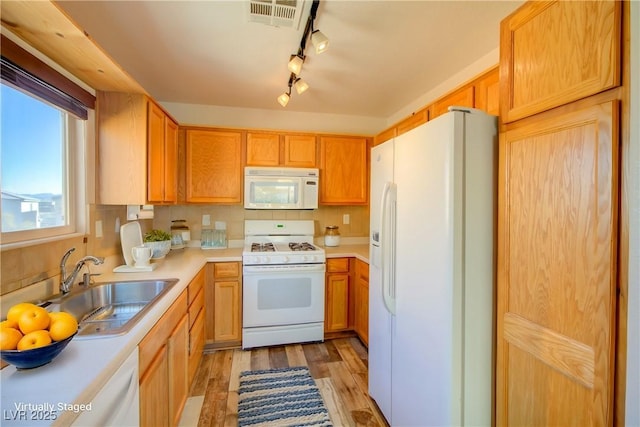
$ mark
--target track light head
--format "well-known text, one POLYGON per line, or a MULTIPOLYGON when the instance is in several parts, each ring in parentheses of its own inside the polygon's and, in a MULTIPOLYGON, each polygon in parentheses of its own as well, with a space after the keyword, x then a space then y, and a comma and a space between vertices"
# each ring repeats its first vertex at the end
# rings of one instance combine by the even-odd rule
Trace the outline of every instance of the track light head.
POLYGON ((296 75, 300 74, 302 66, 304 62, 304 56, 296 55, 291 55, 290 60, 288 64, 288 68, 290 72, 294 73, 296 75))
POLYGON ((279 104, 283 107, 286 107, 287 103, 288 104, 290 97, 290 95, 286 92, 278 96, 277 100, 279 104))
POLYGON ((311 35, 311 41, 314 47, 317 54, 322 53, 328 49, 329 40, 320 30, 314 30, 311 35))
POLYGON ((299 78, 297 78, 294 83, 294 86, 298 94, 301 94, 306 91, 309 87, 309 86, 303 79, 299 78))

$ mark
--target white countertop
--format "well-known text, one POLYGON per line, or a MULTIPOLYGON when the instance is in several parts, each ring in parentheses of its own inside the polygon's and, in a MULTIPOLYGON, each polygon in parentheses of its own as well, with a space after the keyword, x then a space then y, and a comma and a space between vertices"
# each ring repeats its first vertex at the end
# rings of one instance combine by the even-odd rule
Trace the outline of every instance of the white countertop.
MULTIPOLYGON (((49 364, 32 370, 17 371, 14 366, 8 366, 0 372, 2 418, 0 423, 4 426, 20 426, 51 425, 51 421, 30 419, 24 420, 12 419, 19 405, 53 405, 57 418, 52 425, 68 425, 80 414, 69 411, 58 411, 59 404, 88 404, 96 394, 106 383, 124 361, 134 350, 147 333, 186 287, 201 268, 208 262, 242 261, 242 248, 203 250, 195 247, 169 253, 154 271, 141 273, 105 273, 100 276, 99 282, 175 278, 179 280, 127 334, 110 338, 88 339, 73 339, 61 354, 49 364)), ((333 247, 325 247, 327 258, 346 257, 356 257, 368 263, 368 244, 356 244, 333 247)))

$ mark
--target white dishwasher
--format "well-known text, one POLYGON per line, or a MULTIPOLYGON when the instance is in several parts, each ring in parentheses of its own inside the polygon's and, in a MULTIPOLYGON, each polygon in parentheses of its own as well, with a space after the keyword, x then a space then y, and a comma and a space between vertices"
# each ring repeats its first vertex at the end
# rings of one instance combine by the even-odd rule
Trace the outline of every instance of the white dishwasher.
POLYGON ((139 426, 139 382, 138 359, 138 348, 136 348, 91 402, 91 410, 82 412, 71 425, 80 427, 93 426, 109 426, 120 427, 139 426))

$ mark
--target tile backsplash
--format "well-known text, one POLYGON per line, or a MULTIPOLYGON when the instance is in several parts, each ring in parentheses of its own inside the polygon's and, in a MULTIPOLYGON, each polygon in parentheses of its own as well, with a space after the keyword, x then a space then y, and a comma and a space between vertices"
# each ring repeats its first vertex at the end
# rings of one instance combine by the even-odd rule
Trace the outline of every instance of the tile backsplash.
MULTIPOLYGON (((89 205, 89 234, 30 246, 1 250, 0 255, 0 296, 49 279, 59 283, 59 264, 64 253, 71 247, 77 248, 68 261, 69 265, 74 263, 87 254, 106 258, 115 258, 115 265, 123 263, 118 225, 126 222, 126 206, 98 205, 89 205), (96 238, 96 224, 101 221, 102 237, 96 238)), ((227 226, 227 239, 232 240, 244 240, 244 219, 298 219, 313 220, 315 224, 315 237, 323 236, 326 225, 338 225, 342 237, 367 237, 369 230, 369 206, 322 206, 318 209, 309 211, 285 210, 246 210, 241 206, 195 205, 155 206, 154 220, 140 220, 143 233, 153 228, 169 231, 172 220, 184 219, 189 227, 192 240, 200 240, 202 225, 202 215, 210 215, 212 225, 217 221, 225 221, 227 226), (343 215, 349 215, 349 224, 343 224, 343 215)), ((114 265, 92 267, 92 272, 99 272, 114 265)))

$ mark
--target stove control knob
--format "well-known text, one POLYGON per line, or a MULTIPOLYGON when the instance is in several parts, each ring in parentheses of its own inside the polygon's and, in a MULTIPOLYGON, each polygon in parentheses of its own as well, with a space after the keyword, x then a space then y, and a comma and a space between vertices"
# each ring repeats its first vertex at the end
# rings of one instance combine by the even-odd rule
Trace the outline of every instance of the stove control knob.
POLYGON ((270 261, 270 257, 266 256, 263 259, 263 263, 266 264, 268 264, 270 261))
POLYGON ((253 259, 253 262, 257 264, 260 262, 260 258, 259 256, 255 256, 253 259))

